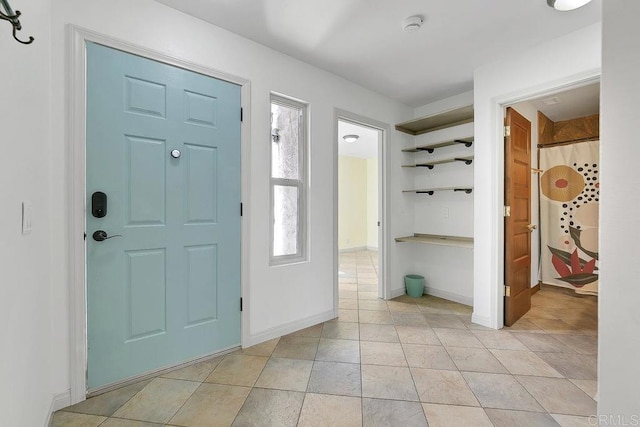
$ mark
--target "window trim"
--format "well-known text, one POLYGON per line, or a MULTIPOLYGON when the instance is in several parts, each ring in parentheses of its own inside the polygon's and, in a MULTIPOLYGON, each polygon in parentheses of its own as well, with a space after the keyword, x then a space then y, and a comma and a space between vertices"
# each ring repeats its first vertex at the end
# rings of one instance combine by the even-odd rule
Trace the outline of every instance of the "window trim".
MULTIPOLYGON (((269 251, 269 266, 275 266, 293 264, 307 261, 309 238, 307 228, 308 219, 307 215, 308 209, 307 202, 308 184, 309 180, 307 154, 309 150, 309 136, 308 132, 309 110, 309 104, 280 94, 270 93, 269 115, 271 112, 271 106, 275 104, 300 110, 300 125, 298 137, 298 179, 282 178, 273 178, 273 164, 271 146, 269 152, 269 226, 270 230, 269 251), (275 186, 296 187, 298 191, 298 212, 297 249, 296 254, 274 256, 275 212, 275 186)), ((271 120, 269 120, 270 126, 268 134, 271 139, 271 120)))

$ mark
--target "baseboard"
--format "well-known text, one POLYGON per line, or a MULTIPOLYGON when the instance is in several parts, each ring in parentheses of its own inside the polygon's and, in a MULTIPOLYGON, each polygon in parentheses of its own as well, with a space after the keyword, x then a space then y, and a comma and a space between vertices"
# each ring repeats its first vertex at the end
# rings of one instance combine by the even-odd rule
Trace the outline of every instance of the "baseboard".
POLYGON ((424 293, 430 295, 469 306, 473 306, 473 298, 463 296, 445 291, 425 286, 424 293))
POLYGON ((471 319, 472 323, 487 327, 489 328, 496 329, 492 324, 491 319, 490 317, 478 315, 474 313, 473 312, 471 319))
POLYGON ((398 288, 400 289, 390 290, 389 293, 390 299, 392 299, 403 295, 406 293, 405 288, 398 288))
POLYGON ((367 246, 366 248, 368 251, 372 251, 376 252, 378 251, 378 247, 367 246))
POLYGON ((539 283, 532 287, 531 288, 531 294, 532 296, 538 292, 539 290, 540 292, 541 284, 539 283))
POLYGON ((59 410, 71 405, 71 394, 69 389, 67 391, 53 395, 50 407, 46 421, 44 425, 48 426, 50 425, 53 413, 59 410))
POLYGON ((88 390, 86 397, 88 398, 92 397, 127 386, 128 385, 163 375, 165 373, 180 369, 208 360, 225 355, 240 349, 240 345, 235 345, 221 349, 213 353, 188 360, 176 365, 170 365, 144 372, 144 373, 137 375, 102 386, 94 388, 88 390))
POLYGON ((361 247, 356 247, 343 249, 339 249, 339 253, 343 253, 356 252, 365 251, 369 248, 366 246, 359 246, 361 247))
POLYGON ((333 309, 307 318, 298 320, 279 326, 275 327, 249 337, 248 343, 245 343, 245 348, 276 338, 283 336, 314 325, 334 319, 337 317, 333 309))

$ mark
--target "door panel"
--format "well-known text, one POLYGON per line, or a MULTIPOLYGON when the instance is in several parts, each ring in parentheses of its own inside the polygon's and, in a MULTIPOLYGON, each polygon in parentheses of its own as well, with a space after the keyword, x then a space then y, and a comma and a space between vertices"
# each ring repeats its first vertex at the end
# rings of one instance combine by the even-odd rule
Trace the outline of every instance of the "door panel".
POLYGON ((217 222, 216 214, 217 210, 217 182, 216 184, 217 173, 218 155, 215 147, 206 147, 189 144, 184 144, 184 163, 185 213, 186 224, 213 224, 217 222))
POLYGON ((94 388, 239 345, 240 341, 240 115, 240 88, 236 85, 95 44, 87 45, 87 204, 95 191, 107 194, 107 215, 97 219, 87 210, 88 387, 94 388), (96 230, 103 230, 109 235, 121 235, 97 242, 91 237, 96 230), (180 156, 172 156, 172 150, 179 150, 180 156))
POLYGON ((188 326, 214 321, 217 317, 217 279, 214 266, 218 265, 217 258, 217 245, 185 247, 186 260, 185 264, 186 268, 185 275, 186 277, 188 297, 188 326))
POLYGON ((505 204, 511 207, 511 215, 505 218, 505 285, 509 287, 510 295, 505 296, 505 325, 510 326, 529 310, 531 306, 531 286, 530 282, 531 256, 531 232, 528 226, 531 220, 530 204, 531 190, 531 123, 511 108, 507 108, 505 124, 510 128, 510 135, 505 138, 505 204))

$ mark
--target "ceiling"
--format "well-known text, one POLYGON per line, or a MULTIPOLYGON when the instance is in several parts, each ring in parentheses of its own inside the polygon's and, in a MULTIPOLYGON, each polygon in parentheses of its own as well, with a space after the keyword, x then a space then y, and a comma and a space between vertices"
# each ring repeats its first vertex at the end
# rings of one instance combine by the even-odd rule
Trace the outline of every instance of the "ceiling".
POLYGON ((367 127, 339 120, 338 125, 338 139, 339 155, 367 159, 378 158, 378 136, 380 131, 367 127), (344 141, 343 136, 353 134, 360 136, 356 142, 350 143, 344 141))
POLYGON ((584 86, 558 93, 531 100, 526 102, 532 104, 534 108, 541 112, 554 122, 568 120, 595 114, 599 114, 600 94, 600 84, 596 83, 590 85, 584 86))
POLYGON ((602 0, 597 0, 573 12, 558 12, 547 6, 545 0, 264 0, 156 0, 159 2, 319 67, 411 106, 418 106, 472 89, 474 68, 600 21, 602 0), (411 15, 423 15, 425 23, 419 31, 410 33, 402 31, 403 21, 411 15))

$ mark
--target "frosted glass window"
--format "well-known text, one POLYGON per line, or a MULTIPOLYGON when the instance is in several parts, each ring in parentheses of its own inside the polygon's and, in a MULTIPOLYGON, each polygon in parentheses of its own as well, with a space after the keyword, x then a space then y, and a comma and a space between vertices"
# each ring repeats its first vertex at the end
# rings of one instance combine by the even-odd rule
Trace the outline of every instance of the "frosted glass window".
POLYGON ((296 187, 275 185, 274 190, 274 229, 273 256, 294 255, 298 253, 298 188, 296 187))
POLYGON ((270 213, 271 233, 270 264, 275 265, 304 261, 306 257, 307 238, 306 231, 306 167, 305 154, 307 150, 307 105, 276 95, 271 95, 271 127, 269 137, 271 149, 270 197, 271 206, 270 213))
POLYGON ((298 146, 301 129, 300 116, 301 112, 299 108, 294 108, 273 103, 271 108, 272 120, 272 177, 276 178, 299 179, 299 173, 300 159, 298 146))

